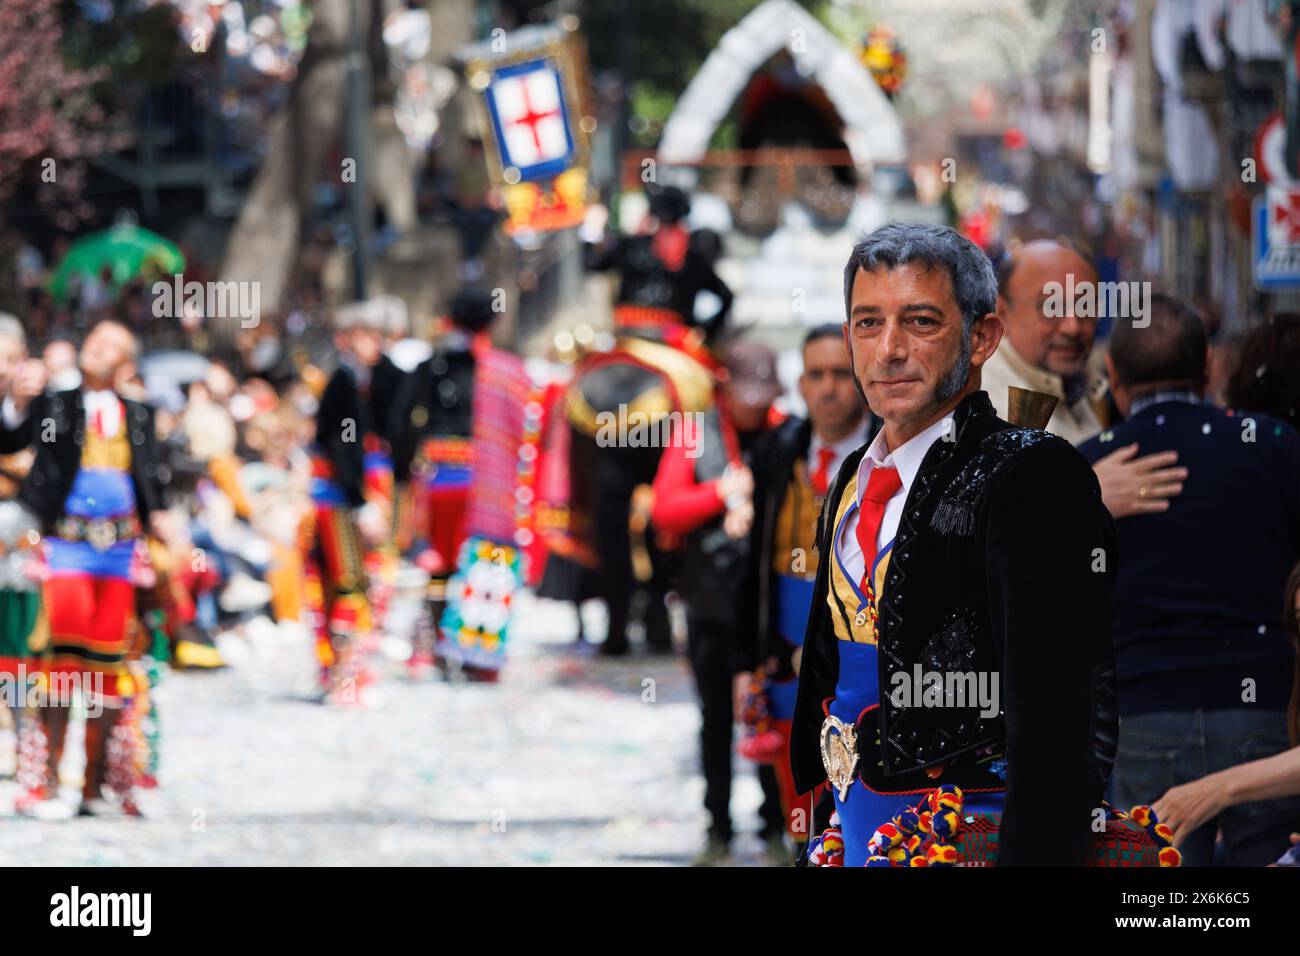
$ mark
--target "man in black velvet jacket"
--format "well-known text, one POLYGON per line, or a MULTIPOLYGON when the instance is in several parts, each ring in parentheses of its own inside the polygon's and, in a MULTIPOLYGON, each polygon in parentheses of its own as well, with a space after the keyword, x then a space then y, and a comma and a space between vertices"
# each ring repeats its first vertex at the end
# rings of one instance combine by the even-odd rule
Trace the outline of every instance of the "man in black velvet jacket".
MULTIPOLYGON (((873 829, 928 790, 947 783, 962 788, 968 808, 1001 814, 998 865, 1082 865, 1113 759, 1116 724, 1111 623, 1116 554, 1115 531, 1087 461, 1066 442, 1037 429, 1015 428, 997 417, 980 384, 980 369, 1002 339, 993 269, 980 249, 947 227, 893 222, 859 241, 845 271, 846 341, 867 402, 885 424, 874 441, 845 460, 828 493, 818 526, 819 568, 805 639, 792 737, 792 763, 797 789, 806 794, 828 778, 843 835, 846 865, 862 865, 873 829), (943 679, 943 692, 929 694, 933 672, 943 679)), ((827 816, 824 799, 813 825, 827 816)))

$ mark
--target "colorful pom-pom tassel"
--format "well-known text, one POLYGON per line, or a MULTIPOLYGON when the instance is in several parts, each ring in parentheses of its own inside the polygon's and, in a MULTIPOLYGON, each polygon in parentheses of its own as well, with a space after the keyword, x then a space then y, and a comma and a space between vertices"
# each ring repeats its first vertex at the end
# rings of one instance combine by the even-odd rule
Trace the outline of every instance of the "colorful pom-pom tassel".
POLYGON ((948 844, 932 843, 928 849, 926 855, 928 867, 951 867, 956 866, 958 859, 956 848, 948 844))
POLYGON ((898 845, 903 840, 903 835, 893 823, 883 823, 874 833, 868 843, 868 853, 890 849, 898 845))
POLYGON ((962 791, 957 787, 950 785, 945 785, 936 790, 933 796, 933 808, 936 812, 940 810, 950 810, 960 813, 964 801, 962 791))
POLYGON ((961 826, 961 819, 958 812, 951 810, 944 810, 934 814, 932 821, 932 831, 936 839, 943 840, 948 840, 955 836, 961 826))

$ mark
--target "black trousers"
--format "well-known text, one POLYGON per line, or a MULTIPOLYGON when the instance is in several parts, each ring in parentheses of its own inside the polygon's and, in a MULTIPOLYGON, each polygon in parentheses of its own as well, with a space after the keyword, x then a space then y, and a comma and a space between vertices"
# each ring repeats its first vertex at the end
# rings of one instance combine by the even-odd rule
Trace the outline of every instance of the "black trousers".
MULTIPOLYGON (((633 596, 640 588, 633 571, 629 519, 632 496, 637 484, 652 484, 658 463, 659 449, 607 447, 586 451, 594 463, 595 496, 594 511, 595 533, 600 562, 597 578, 599 590, 608 607, 608 635, 604 647, 606 653, 622 653, 628 649, 627 627, 632 615, 633 596)), ((653 547, 653 532, 649 532, 647 545, 652 559, 654 574, 646 589, 645 621, 647 645, 662 650, 671 647, 670 623, 664 600, 670 582, 665 560, 653 547)), ((594 447, 593 441, 576 435, 574 441, 585 440, 594 447)))
MULTIPOLYGON (((735 671, 736 636, 732 622, 697 615, 687 610, 689 656, 700 700, 702 717, 700 738, 702 766, 706 784, 704 806, 711 819, 709 830, 711 836, 727 841, 733 836, 733 829, 729 810, 732 782, 733 720, 732 688, 735 671)), ((764 798, 760 812, 763 838, 783 832, 784 824, 778 783, 772 767, 760 766, 758 772, 764 798)))

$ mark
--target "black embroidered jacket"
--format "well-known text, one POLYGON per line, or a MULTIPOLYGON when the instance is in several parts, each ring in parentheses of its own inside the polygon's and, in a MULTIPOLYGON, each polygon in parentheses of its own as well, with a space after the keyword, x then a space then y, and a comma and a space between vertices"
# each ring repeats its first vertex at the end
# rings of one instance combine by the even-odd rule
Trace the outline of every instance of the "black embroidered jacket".
MULTIPOLYGON (((82 389, 78 388, 40 396, 33 401, 26 420, 16 431, 5 430, 0 436, 0 452, 8 453, 30 446, 36 449, 36 458, 19 491, 18 498, 41 522, 47 533, 64 514, 65 504, 80 469, 86 419, 82 389)), ((163 490, 170 480, 170 471, 160 458, 153 411, 149 406, 122 398, 125 414, 123 425, 131 446, 131 476, 134 488, 137 514, 142 524, 147 524, 150 513, 163 507, 163 490)))
MULTIPOLYGON (((1111 623, 1117 547, 1114 527, 1088 462, 1067 442, 1040 430, 1015 428, 997 417, 985 392, 976 392, 957 406, 952 439, 942 438, 931 446, 907 495, 878 609, 880 707, 867 712, 858 729, 859 777, 877 791, 906 794, 950 783, 967 790, 1007 788, 1000 832, 999 864, 1081 865, 1113 760, 1117 727, 1111 623), (985 716, 978 701, 954 699, 934 707, 896 691, 900 672, 911 686, 918 665, 922 673, 960 671, 997 679, 998 713, 985 716)), ((822 557, 805 638, 792 740, 793 769, 799 792, 808 792, 825 778, 819 743, 824 701, 836 693, 838 653, 827 596, 834 517, 846 483, 855 473, 865 448, 848 457, 827 496, 817 534, 822 557)))
POLYGON ((342 364, 333 373, 321 397, 317 411, 315 452, 328 459, 334 469, 334 479, 342 489, 352 507, 360 507, 365 503, 364 484, 365 455, 364 436, 372 431, 373 416, 361 391, 354 373, 342 364))

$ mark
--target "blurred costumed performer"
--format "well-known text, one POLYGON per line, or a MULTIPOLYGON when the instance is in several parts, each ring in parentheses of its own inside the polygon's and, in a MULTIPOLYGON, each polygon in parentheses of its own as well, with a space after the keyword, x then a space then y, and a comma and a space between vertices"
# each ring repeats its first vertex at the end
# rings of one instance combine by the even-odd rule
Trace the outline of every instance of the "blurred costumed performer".
MULTIPOLYGON (((87 706, 86 767, 80 812, 90 815, 135 811, 130 799, 131 769, 109 767, 110 738, 135 687, 126 662, 136 632, 135 589, 148 575, 143 531, 162 504, 161 470, 152 410, 142 404, 120 397, 117 388, 131 377, 139 347, 132 332, 118 322, 102 321, 93 327, 80 350, 80 387, 40 397, 28 408, 26 439, 36 448, 36 458, 18 494, 45 532, 47 571, 43 594, 50 636, 43 664, 50 681, 42 716, 48 740, 47 773, 39 800, 28 809, 40 816, 57 810, 57 773, 69 720, 71 682, 76 683, 87 706), (106 782, 119 795, 121 806, 104 800, 106 782)), ((119 763, 134 763, 130 749, 118 746, 119 763)))
POLYGON ((536 437, 541 427, 541 405, 531 399, 532 388, 520 358, 491 346, 487 332, 495 315, 491 293, 467 287, 456 294, 451 309, 451 326, 431 355, 414 370, 398 403, 397 442, 394 459, 396 477, 415 486, 417 532, 427 535, 430 550, 420 562, 431 572, 430 603, 437 634, 436 652, 440 663, 456 666, 472 679, 495 680, 504 661, 511 602, 524 573, 523 549, 532 544, 531 509, 514 494, 521 483, 527 484, 536 470, 536 437))
POLYGON ((368 597, 361 534, 374 541, 383 539, 389 523, 379 503, 367 499, 367 441, 374 450, 378 434, 373 392, 375 370, 382 365, 384 313, 360 302, 336 310, 334 324, 339 365, 326 385, 318 406, 316 438, 312 448, 312 527, 303 537, 307 565, 318 586, 310 588, 317 629, 317 652, 322 667, 321 680, 327 703, 359 704, 371 679, 365 666, 366 645, 373 625, 368 597))
MULTIPOLYGON (((596 570, 600 595, 609 607, 609 629, 601 653, 617 655, 629 650, 627 631, 639 578, 645 585, 645 641, 650 650, 671 652, 671 629, 664 600, 670 580, 669 556, 654 547, 649 534, 644 550, 650 562, 634 566, 628 520, 639 486, 652 484, 660 456, 659 443, 610 442, 603 422, 642 420, 654 430, 668 414, 703 412, 712 404, 718 362, 708 347, 724 330, 733 295, 713 269, 720 247, 717 235, 707 230, 687 231, 690 198, 680 189, 669 187, 649 191, 650 214, 638 235, 611 237, 587 249, 587 265, 595 271, 617 270, 620 280, 613 308, 616 340, 613 350, 589 353, 580 360, 566 398, 566 413, 572 428, 568 449, 548 438, 547 455, 565 454, 569 462, 568 501, 562 502, 550 498, 558 486, 544 481, 544 506, 549 510, 565 509, 567 527, 543 527, 556 552, 578 556, 596 570), (697 318, 696 299, 705 290, 718 299, 710 314, 697 318)), ((642 524, 644 509, 638 506, 636 524, 642 524)))
MULTIPOLYGON (((45 631, 40 613, 40 587, 28 572, 38 530, 29 513, 15 498, 34 456, 30 449, 26 448, 0 457, 0 689, 7 685, 13 692, 9 699, 18 745, 17 779, 23 790, 19 802, 29 802, 44 781, 44 754, 39 752, 43 738, 37 713, 27 707, 29 681, 37 673, 32 653, 45 631)), ((11 434, 11 442, 22 441, 17 432, 23 428, 28 406, 44 390, 45 370, 41 361, 28 358, 25 335, 19 319, 0 312, 0 396, 3 400, 3 420, 0 427, 11 434)))
POLYGON ((367 503, 372 503, 383 517, 385 525, 382 535, 366 541, 364 559, 372 617, 372 635, 383 633, 397 568, 399 504, 396 494, 392 453, 396 403, 407 374, 389 357, 394 344, 405 337, 409 329, 409 320, 405 301, 395 296, 381 296, 367 300, 363 306, 371 318, 368 323, 382 329, 382 351, 371 372, 369 387, 365 392, 366 430, 365 440, 364 492, 367 503))

